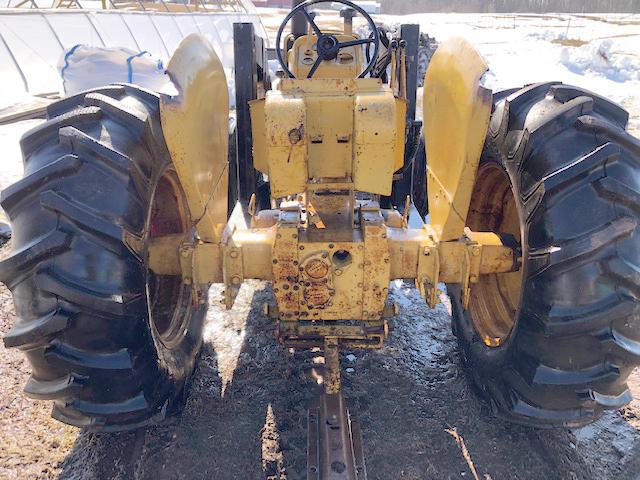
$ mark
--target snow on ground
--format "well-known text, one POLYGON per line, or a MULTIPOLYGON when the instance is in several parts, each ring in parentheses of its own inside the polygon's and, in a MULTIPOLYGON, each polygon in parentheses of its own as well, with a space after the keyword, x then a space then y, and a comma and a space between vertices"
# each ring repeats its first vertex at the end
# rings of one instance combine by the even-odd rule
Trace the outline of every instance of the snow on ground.
POLYGON ((485 85, 495 91, 531 83, 554 80, 583 87, 610 98, 629 110, 633 118, 630 128, 637 135, 640 131, 640 15, 611 15, 589 16, 561 15, 474 15, 424 14, 407 16, 378 16, 385 24, 419 22, 422 30, 440 42, 452 36, 462 36, 471 41, 487 61, 490 69, 484 80, 485 85))
MULTIPOLYGON (((549 14, 545 15, 447 14, 420 14, 403 16, 379 15, 373 17, 377 22, 390 26, 406 23, 420 23, 421 31, 441 42, 452 36, 461 36, 472 42, 487 61, 490 69, 484 79, 485 85, 495 91, 537 82, 555 80, 583 87, 610 98, 629 110, 632 117, 629 130, 640 136, 640 15, 573 15, 549 14)), ((272 10, 260 12, 274 46, 276 30, 283 15, 272 10)), ((340 19, 333 13, 322 11, 318 18, 319 24, 335 26, 340 19)))

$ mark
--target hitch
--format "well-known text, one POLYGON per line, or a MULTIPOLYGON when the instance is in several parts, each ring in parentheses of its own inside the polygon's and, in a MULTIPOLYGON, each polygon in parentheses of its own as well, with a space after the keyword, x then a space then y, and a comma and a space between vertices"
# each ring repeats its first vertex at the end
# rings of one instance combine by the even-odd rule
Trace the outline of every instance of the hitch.
POLYGON ((340 378, 339 353, 339 341, 337 337, 325 338, 325 373, 323 379, 324 391, 308 412, 307 480, 366 480, 367 476, 362 445, 362 437, 359 423, 356 416, 349 411, 342 393, 340 378))

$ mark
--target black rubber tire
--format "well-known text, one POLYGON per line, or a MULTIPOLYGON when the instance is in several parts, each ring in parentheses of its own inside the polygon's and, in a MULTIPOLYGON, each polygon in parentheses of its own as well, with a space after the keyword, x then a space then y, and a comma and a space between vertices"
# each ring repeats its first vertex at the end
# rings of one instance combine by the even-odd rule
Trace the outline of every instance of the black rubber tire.
POLYGON ((428 214, 428 198, 427 179, 426 175, 427 171, 427 162, 424 137, 421 135, 413 163, 412 182, 412 201, 416 209, 424 220, 428 214))
POLYGON ((505 343, 497 347, 487 347, 476 332, 468 311, 462 309, 459 286, 448 286, 452 302, 454 332, 458 339, 465 363, 475 383, 490 402, 498 415, 518 423, 537 426, 580 426, 594 421, 607 409, 621 408, 632 399, 625 380, 636 365, 640 364, 640 233, 637 227, 640 220, 640 141, 625 131, 628 115, 621 107, 586 90, 557 83, 532 85, 507 95, 497 96, 482 162, 499 162, 507 172, 516 201, 522 234, 523 282, 515 326, 505 343))
POLYGON ((27 133, 21 140, 26 177, 2 192, 1 204, 10 217, 13 229, 12 255, 0 263, 0 280, 12 290, 18 319, 4 340, 6 347, 17 347, 24 351, 33 369, 24 391, 29 397, 54 401, 52 416, 62 422, 99 431, 125 430, 156 423, 181 405, 185 386, 193 372, 202 339, 206 286, 198 286, 198 291, 181 294, 180 334, 170 344, 162 340, 153 324, 146 289, 148 275, 146 234, 153 194, 161 176, 171 168, 171 160, 161 131, 158 95, 131 85, 103 87, 64 99, 48 107, 48 121, 27 133))

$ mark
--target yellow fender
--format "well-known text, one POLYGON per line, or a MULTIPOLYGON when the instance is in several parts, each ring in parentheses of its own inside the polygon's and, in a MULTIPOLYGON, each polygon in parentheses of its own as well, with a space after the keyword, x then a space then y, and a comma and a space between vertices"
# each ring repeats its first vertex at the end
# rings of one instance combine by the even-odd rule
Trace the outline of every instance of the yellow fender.
POLYGON ((469 42, 462 38, 451 38, 440 45, 432 58, 425 76, 423 114, 427 164, 427 179, 430 221, 441 241, 457 240, 463 235, 474 182, 490 119, 493 93, 480 85, 480 79, 488 69, 486 62, 469 42))
POLYGON ((206 242, 219 242, 227 220, 228 184, 228 133, 229 103, 227 82, 221 61, 207 40, 198 34, 192 34, 184 38, 170 60, 166 71, 178 92, 176 96, 162 95, 160 109, 163 134, 178 176, 185 193, 192 218, 196 219, 196 228, 201 239, 206 242))

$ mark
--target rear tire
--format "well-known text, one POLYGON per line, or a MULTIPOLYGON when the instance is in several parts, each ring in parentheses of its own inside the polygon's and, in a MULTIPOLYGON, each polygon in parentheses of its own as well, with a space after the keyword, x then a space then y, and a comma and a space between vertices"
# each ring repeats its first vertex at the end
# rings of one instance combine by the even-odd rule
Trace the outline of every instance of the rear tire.
POLYGON ((640 208, 640 141, 625 132, 628 115, 621 107, 586 90, 554 83, 532 85, 505 96, 497 96, 479 172, 467 222, 474 231, 493 230, 505 220, 499 203, 477 193, 497 190, 482 186, 492 165, 506 174, 507 188, 517 207, 523 263, 519 297, 508 302, 505 295, 475 300, 487 311, 509 311, 512 325, 482 314, 482 308, 474 307, 474 288, 478 296, 478 283, 473 286, 469 310, 462 309, 459 286, 449 286, 453 310, 453 327, 471 377, 499 415, 518 423, 539 426, 580 426, 596 420, 606 409, 621 408, 632 399, 625 379, 640 362, 640 208))
POLYGON ((12 290, 18 319, 4 340, 6 346, 23 349, 33 369, 24 391, 29 397, 54 401, 53 417, 68 424, 100 431, 126 430, 157 422, 181 405, 184 390, 192 373, 201 344, 207 285, 189 288, 180 276, 157 276, 147 269, 147 243, 152 236, 181 233, 187 239, 194 238, 193 222, 163 138, 159 114, 159 96, 129 85, 100 88, 68 98, 49 106, 48 121, 26 134, 21 141, 26 177, 2 192, 1 203, 11 219, 13 230, 12 255, 0 263, 0 279, 12 290))

